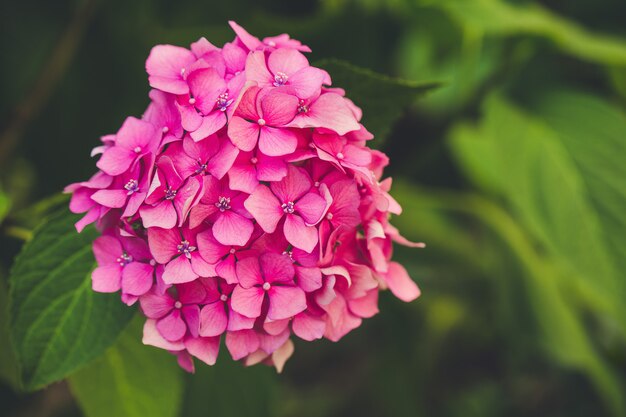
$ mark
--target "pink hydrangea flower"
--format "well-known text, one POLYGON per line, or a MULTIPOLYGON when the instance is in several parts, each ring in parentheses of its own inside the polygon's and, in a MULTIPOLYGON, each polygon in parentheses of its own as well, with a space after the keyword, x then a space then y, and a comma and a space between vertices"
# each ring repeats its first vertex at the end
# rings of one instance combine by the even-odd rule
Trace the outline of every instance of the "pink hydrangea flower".
POLYGON ((390 215, 398 215, 403 210, 390 193, 392 182, 382 174, 389 161, 384 153, 366 147, 372 136, 360 122, 363 112, 338 88, 330 88, 330 74, 311 65, 303 53, 311 50, 286 34, 258 39, 232 21, 235 38, 220 48, 202 37, 187 48, 169 45, 154 46, 146 62, 151 101, 141 119, 128 117, 115 135, 105 135, 92 153, 100 170, 87 181, 68 185, 65 192, 72 193, 70 211, 85 214, 75 225, 79 232, 92 222, 103 234, 92 243, 97 266, 92 275, 92 288, 99 292, 120 292, 122 301, 129 305, 138 301, 145 316, 143 343, 172 352, 181 367, 193 373, 195 358, 210 365, 216 364, 222 339, 232 357, 247 365, 261 363, 275 366, 279 373, 294 350, 292 335, 308 341, 325 338, 336 342, 378 311, 379 293, 386 289, 402 301, 413 301, 421 292, 404 267, 392 259, 394 243, 412 247, 423 247, 404 238, 389 222, 390 215))

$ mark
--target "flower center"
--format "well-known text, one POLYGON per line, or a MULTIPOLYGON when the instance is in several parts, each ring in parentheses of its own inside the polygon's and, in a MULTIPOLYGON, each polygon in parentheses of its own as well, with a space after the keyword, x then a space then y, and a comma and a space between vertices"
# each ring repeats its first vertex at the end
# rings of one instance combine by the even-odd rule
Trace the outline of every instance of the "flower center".
POLYGON ((197 249, 196 248, 195 246, 191 246, 189 241, 185 240, 183 240, 177 247, 179 253, 183 254, 189 259, 191 259, 191 252, 192 252, 197 249))
POLYGON ((175 198, 176 196, 177 191, 172 189, 171 186, 168 186, 165 190, 165 194, 164 198, 167 200, 171 200, 175 198))
POLYGON ((256 164, 258 161, 259 160, 255 157, 252 157, 250 160, 251 164, 256 164))
POLYGON ((257 122, 259 124, 257 125, 263 126, 267 123, 266 122, 263 118, 259 118, 257 122))
POLYGON ((234 254, 236 251, 236 249, 235 248, 231 248, 229 251, 230 254, 234 254))
POLYGON ((127 265, 133 261, 133 257, 125 252, 116 259, 116 261, 119 265, 123 267, 127 265))
POLYGON ((334 216, 333 215, 333 214, 329 212, 330 213, 327 213, 326 217, 328 220, 332 220, 334 216))
POLYGON ((223 293, 220 297, 220 299, 222 302, 226 302, 228 298, 228 296, 224 294, 223 293))
POLYGON ((297 109, 298 113, 307 113, 309 110, 308 106, 306 105, 304 100, 299 100, 299 101, 297 109))
POLYGON ((176 301, 174 305, 174 306, 176 309, 180 309, 182 307, 182 303, 180 301, 176 301))
POLYGON ((199 174, 205 171, 207 167, 207 163, 204 163, 199 157, 198 160, 196 162, 197 167, 195 171, 196 174, 199 174))
POLYGON ((290 201, 291 202, 283 203, 281 206, 284 212, 285 213, 290 214, 294 213, 295 209, 295 203, 290 201))
POLYGON ((130 195, 138 191, 139 187, 138 186, 138 181, 134 179, 130 179, 124 186, 124 190, 125 188, 128 192, 127 195, 130 195))
POLYGON ((288 256, 292 262, 293 263, 295 263, 295 261, 293 257, 293 252, 290 250, 286 250, 281 254, 288 256))
POLYGON ((288 75, 282 72, 277 72, 274 77, 274 81, 273 86, 278 87, 282 86, 286 84, 288 80, 288 75))
POLYGON ((339 159, 340 160, 344 158, 344 154, 340 152, 336 154, 337 159, 339 159))
POLYGON ((138 146, 134 148, 134 152, 138 154, 142 151, 141 147, 139 146, 138 146))
POLYGON ((189 100, 189 104, 194 105, 196 103, 196 99, 194 98, 190 98, 189 100))
POLYGON ((215 205, 220 211, 221 212, 225 212, 223 211, 228 210, 231 208, 230 203, 230 198, 226 197, 220 196, 218 200, 219 201, 215 203, 215 205))
POLYGON ((265 282, 262 287, 263 289, 263 290, 267 291, 270 290, 271 286, 271 284, 267 282, 265 282))
POLYGON ((219 95, 216 101, 216 105, 217 109, 223 112, 232 104, 233 100, 234 99, 229 99, 229 94, 230 93, 226 92, 219 95))

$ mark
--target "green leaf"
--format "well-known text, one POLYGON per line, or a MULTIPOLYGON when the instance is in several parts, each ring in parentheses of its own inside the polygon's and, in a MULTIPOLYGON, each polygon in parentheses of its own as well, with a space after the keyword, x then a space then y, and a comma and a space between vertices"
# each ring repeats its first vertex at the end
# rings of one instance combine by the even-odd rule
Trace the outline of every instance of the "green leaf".
POLYGON ((468 25, 488 33, 504 36, 520 34, 526 34, 538 36, 550 39, 553 43, 566 52, 584 60, 622 67, 626 67, 626 41, 619 38, 605 35, 593 34, 577 24, 561 17, 536 4, 530 3, 516 5, 500 0, 442 0, 428 4, 444 10, 463 25, 468 25))
MULTIPOLYGON (((143 345, 141 341, 143 318, 138 315, 123 333, 115 344, 107 350, 105 354, 69 378, 70 388, 86 417, 174 417, 178 415, 183 393, 183 382, 182 371, 177 364, 174 356, 163 350, 143 345)), ((204 393, 208 398, 219 393, 207 389, 204 393)))
POLYGON ((113 343, 133 315, 133 310, 122 304, 117 294, 102 294, 93 292, 91 288, 91 274, 94 264, 91 243, 97 235, 96 229, 88 228, 78 235, 73 225, 79 217, 69 213, 66 209, 53 215, 35 231, 32 240, 26 243, 16 260, 10 275, 10 324, 12 337, 20 370, 20 379, 24 389, 33 390, 61 379, 101 354, 113 343))
POLYGON ((11 204, 9 197, 3 192, 2 188, 0 188, 0 225, 9 212, 11 204))
POLYGON ((417 98, 438 87, 440 83, 430 82, 422 83, 392 78, 369 70, 357 67, 342 61, 333 59, 320 61, 314 64, 330 73, 333 83, 333 87, 339 87, 346 90, 346 95, 358 106, 363 110, 363 117, 362 122, 368 130, 374 134, 374 146, 380 146, 389 134, 394 123, 417 98))
POLYGON ((0 378, 11 385, 13 387, 18 387, 19 385, 17 364, 15 359, 15 355, 12 347, 9 330, 8 309, 8 292, 5 286, 5 280, 0 275, 0 378))

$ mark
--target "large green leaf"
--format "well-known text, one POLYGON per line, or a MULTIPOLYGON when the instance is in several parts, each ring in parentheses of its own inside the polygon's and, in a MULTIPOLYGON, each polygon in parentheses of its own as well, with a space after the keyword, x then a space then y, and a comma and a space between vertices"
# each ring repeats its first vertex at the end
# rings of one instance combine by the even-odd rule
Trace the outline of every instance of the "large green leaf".
POLYGON ((443 9, 463 25, 469 25, 485 32, 501 35, 529 34, 547 38, 563 50, 582 59, 626 68, 626 40, 604 35, 593 34, 575 23, 561 17, 536 4, 528 3, 521 5, 515 5, 502 0, 439 0, 431 5, 443 9))
POLYGON ((8 293, 5 284, 4 277, 0 276, 0 378, 16 388, 19 384, 17 370, 17 365, 15 359, 15 355, 11 345, 8 316, 8 293))
POLYGON ((73 225, 79 217, 64 210, 53 215, 35 231, 32 240, 26 243, 16 260, 10 275, 10 321, 11 333, 19 365, 21 383, 25 389, 32 390, 61 379, 104 352, 115 340, 131 318, 134 311, 122 304, 116 294, 100 294, 92 291, 90 274, 95 262, 90 245, 98 232, 90 227, 78 235, 73 225))
POLYGON ((333 87, 345 88, 347 97, 363 110, 363 123, 368 130, 373 133, 375 146, 380 146, 389 134, 394 123, 417 98, 438 87, 439 83, 430 82, 422 83, 392 78, 366 69, 360 68, 339 60, 324 60, 314 64, 328 71, 333 81, 333 87))
MULTIPOLYGON (((175 357, 165 351, 141 344, 143 318, 138 315, 129 327, 123 332, 116 344, 108 349, 105 354, 69 378, 70 387, 86 417, 174 417, 178 415, 183 393, 183 372, 177 365, 175 357)), ((207 389, 205 393, 209 399, 212 396, 207 389)), ((213 395, 219 395, 214 390, 213 395)))

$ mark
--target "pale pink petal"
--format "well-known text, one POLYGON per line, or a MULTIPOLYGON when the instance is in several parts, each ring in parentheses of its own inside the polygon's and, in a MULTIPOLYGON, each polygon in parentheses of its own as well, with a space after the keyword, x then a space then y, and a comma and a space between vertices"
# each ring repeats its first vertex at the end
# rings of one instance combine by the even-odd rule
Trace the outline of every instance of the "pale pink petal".
POLYGON ((290 126, 302 128, 323 127, 334 131, 340 135, 344 135, 350 131, 359 130, 360 126, 354 115, 344 100, 340 95, 333 93, 325 93, 320 96, 310 107, 308 112, 302 113, 294 119, 290 126))
POLYGON ((114 176, 119 175, 128 170, 137 155, 131 150, 118 146, 113 146, 106 149, 96 164, 97 167, 106 173, 114 176))
POLYGON ((419 297, 420 291, 415 282, 411 279, 406 270, 403 266, 396 262, 390 262, 389 265, 388 271, 384 276, 385 281, 394 295, 403 301, 408 302, 412 301, 419 297))
POLYGON ((283 229, 285 236, 289 243, 298 248, 303 250, 308 253, 312 252, 318 242, 318 234, 316 228, 312 226, 306 226, 304 221, 299 215, 291 214, 286 217, 283 229))
POLYGON ((245 70, 247 79, 256 82, 261 87, 267 87, 272 85, 273 77, 268 70, 265 61, 265 55, 263 51, 253 51, 248 56, 246 60, 245 70))
POLYGON ((145 323, 143 329, 143 335, 142 344, 149 345, 153 346, 170 351, 179 351, 184 349, 185 347, 182 340, 173 342, 168 341, 162 337, 157 329, 156 324, 156 320, 148 319, 145 323))
POLYGON ((325 72, 317 68, 311 67, 307 67, 300 70, 296 73, 290 76, 288 84, 294 89, 297 96, 303 99, 311 97, 319 93, 326 76, 325 72))
POLYGON ((322 287, 322 275, 320 269, 316 267, 296 267, 296 273, 298 286, 306 292, 312 292, 317 290, 322 287))
POLYGON ((199 333, 201 336, 210 337, 221 335, 226 329, 228 322, 228 318, 226 314, 223 302, 218 301, 204 306, 200 313, 200 328, 199 333))
POLYGON ((94 193, 91 197, 91 199, 100 204, 106 207, 116 208, 120 208, 124 206, 128 197, 128 192, 125 190, 99 190, 94 193))
POLYGON ((248 197, 244 203, 245 208, 246 208, 266 233, 273 233, 275 230, 278 223, 284 214, 280 203, 276 198, 270 189, 265 186, 258 186, 252 194, 248 197))
POLYGON ((268 67, 274 75, 281 72, 289 76, 304 68, 309 66, 309 63, 306 57, 301 53, 293 49, 281 49, 274 50, 269 56, 268 61, 268 67))
POLYGON ((226 125, 227 120, 224 112, 218 110, 210 113, 203 117, 200 126, 196 130, 192 131, 190 135, 194 141, 199 141, 206 138, 219 130, 226 125))
POLYGON ((235 331, 247 329, 252 329, 257 318, 249 318, 238 313, 230 308, 228 316, 229 317, 227 330, 230 332, 235 331))
POLYGON ((212 228, 213 234, 217 241, 225 245, 229 245, 244 246, 249 240, 254 228, 252 221, 230 210, 227 210, 219 215, 212 228))
POLYGON ((182 72, 197 59, 192 52, 184 48, 170 45, 158 45, 153 47, 146 62, 146 70, 149 75, 149 81, 151 86, 160 90, 174 94, 186 94, 189 90, 187 84, 182 78, 182 72))
POLYGON ((164 229, 171 229, 176 226, 178 218, 175 207, 170 200, 164 200, 153 206, 149 206, 145 205, 141 207, 139 211, 144 227, 149 228, 156 227, 164 229))
POLYGON ((348 305, 351 311, 356 315, 360 317, 367 318, 373 317, 375 315, 379 312, 378 307, 378 297, 379 291, 375 289, 370 291, 363 297, 349 300, 348 305))
POLYGON ((215 270, 214 266, 205 261, 200 254, 195 250, 191 255, 191 267, 194 273, 202 277, 211 277, 215 276, 215 270))
POLYGON ((234 360, 238 360, 254 352, 259 348, 260 342, 256 333, 252 330, 243 330, 239 331, 229 331, 226 336, 226 345, 233 359, 234 360))
POLYGON ((234 310, 247 317, 253 318, 258 317, 261 313, 261 309, 264 297, 265 297, 265 291, 258 287, 251 287, 247 289, 237 285, 233 291, 231 305, 234 310))
POLYGON ((278 286, 272 286, 268 292, 270 303, 267 317, 272 320, 279 320, 291 317, 305 310, 307 306, 306 299, 304 291, 298 287, 278 286))
POLYGON ((295 348, 293 343, 291 340, 287 340, 283 345, 272 353, 272 361, 276 369, 277 373, 282 373, 287 360, 293 355, 295 348))

